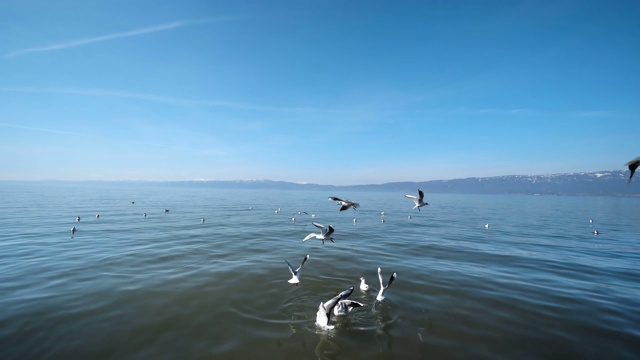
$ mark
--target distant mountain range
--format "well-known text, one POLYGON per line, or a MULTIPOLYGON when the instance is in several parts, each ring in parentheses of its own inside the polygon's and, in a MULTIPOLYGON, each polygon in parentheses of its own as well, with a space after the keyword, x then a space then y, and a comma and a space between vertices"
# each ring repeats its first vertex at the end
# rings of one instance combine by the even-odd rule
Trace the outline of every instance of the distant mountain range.
POLYGON ((444 180, 436 180, 416 182, 395 182, 380 184, 340 186, 265 180, 249 180, 227 181, 210 180, 165 182, 157 183, 165 186, 181 186, 248 189, 301 190, 331 190, 354 191, 393 191, 404 192, 412 194, 419 188, 429 193, 491 194, 565 195, 616 196, 640 196, 640 177, 628 184, 629 171, 614 170, 610 171, 589 172, 543 175, 517 175, 486 177, 475 177, 462 179, 444 180))

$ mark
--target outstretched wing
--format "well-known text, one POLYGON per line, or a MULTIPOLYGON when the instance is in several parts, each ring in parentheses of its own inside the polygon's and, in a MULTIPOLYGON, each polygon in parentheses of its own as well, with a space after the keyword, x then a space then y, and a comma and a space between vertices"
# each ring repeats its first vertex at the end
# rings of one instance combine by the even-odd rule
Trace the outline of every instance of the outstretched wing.
POLYGON ((420 189, 418 190, 419 196, 419 200, 422 201, 423 201, 424 197, 424 193, 422 189, 420 189))
POLYGON ((340 202, 345 201, 337 197, 329 197, 330 200, 340 202))
POLYGON ((419 203, 419 199, 415 196, 411 195, 406 195, 404 196, 410 199, 417 205, 419 203))
POLYGON ((316 222, 312 222, 312 224, 316 227, 320 229, 324 229, 325 227, 325 226, 321 224, 316 222))
POLYGON ((302 261, 299 267, 295 270, 297 274, 300 270, 309 258, 309 255, 306 255, 302 261))
POLYGON ((362 303, 356 301, 350 300, 342 300, 341 303, 347 306, 352 308, 359 307, 363 307, 366 306, 362 303))
POLYGON ((293 266, 285 259, 283 259, 287 264, 290 271, 293 276, 297 275, 296 274, 297 270, 294 270, 293 266))
POLYGON ((335 229, 334 228, 332 225, 328 225, 330 226, 325 230, 327 231, 323 231, 323 235, 326 237, 330 237, 333 233, 335 229))
POLYGON ((386 287, 388 288, 395 280, 397 275, 396 275, 395 271, 390 277, 390 278, 386 287))
POLYGON ((303 242, 308 240, 314 237, 316 237, 317 234, 315 233, 310 233, 310 234, 306 236, 303 240, 303 242))

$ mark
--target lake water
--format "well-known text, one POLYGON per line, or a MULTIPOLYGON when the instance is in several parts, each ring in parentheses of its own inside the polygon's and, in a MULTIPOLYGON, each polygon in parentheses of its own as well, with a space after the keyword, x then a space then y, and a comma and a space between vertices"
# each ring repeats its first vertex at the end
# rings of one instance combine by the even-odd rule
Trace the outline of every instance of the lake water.
POLYGON ((616 359, 640 358, 640 199, 611 197, 560 197, 430 194, 425 195, 430 205, 417 212, 403 193, 235 190, 100 183, 1 183, 0 188, 0 359, 171 359, 182 358, 251 359, 616 359), (357 288, 350 297, 367 305, 336 321, 336 329, 323 331, 314 324, 319 303, 352 286, 357 288), (335 243, 301 239, 316 230, 311 221, 335 226, 335 243), (383 303, 376 303, 378 265, 386 281, 394 271, 398 274, 383 303), (306 254, 310 254, 297 287, 286 282, 291 277, 283 258, 297 266, 306 254), (341 212, 328 195, 359 201, 360 209, 341 212), (367 294, 358 289, 360 275, 373 287, 367 294), (298 210, 317 215, 294 215, 298 210), (73 239, 69 229, 78 228, 73 239))

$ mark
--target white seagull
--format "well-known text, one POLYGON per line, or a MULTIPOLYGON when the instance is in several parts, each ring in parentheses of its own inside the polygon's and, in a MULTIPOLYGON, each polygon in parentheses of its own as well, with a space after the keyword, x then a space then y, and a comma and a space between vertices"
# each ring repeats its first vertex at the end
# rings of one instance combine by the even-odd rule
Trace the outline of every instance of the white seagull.
POLYGON ((396 278, 396 273, 393 273, 390 278, 386 286, 383 285, 383 280, 381 274, 381 269, 379 266, 378 271, 378 275, 380 283, 380 289, 378 294, 376 298, 377 301, 383 301, 385 298, 384 294, 389 287, 394 281, 396 278))
POLYGON ((321 224, 314 222, 311 223, 322 231, 319 233, 311 233, 304 238, 303 241, 306 241, 312 238, 320 239, 324 245, 325 240, 329 240, 334 243, 333 237, 332 239, 331 235, 334 231, 334 228, 331 224, 327 227, 321 224))
POLYGON ((202 224, 203 223, 205 222, 205 218, 203 217, 200 219, 202 224))
POLYGON ((360 206, 359 203, 348 200, 344 200, 336 197, 329 197, 330 200, 338 202, 338 204, 342 207, 340 207, 339 211, 343 211, 349 209, 350 207, 354 209, 354 211, 358 207, 360 206))
POLYGON ((300 281, 299 279, 300 273, 300 271, 302 267, 306 262, 309 258, 309 255, 306 255, 297 269, 294 269, 292 265, 285 259, 283 259, 287 264, 290 271, 292 275, 292 277, 288 282, 297 286, 300 281))
POLYGON ((77 218, 76 216, 76 221, 79 222, 80 222, 81 218, 78 216, 77 218))
POLYGON ((321 302, 318 309, 316 317, 316 324, 321 327, 325 329, 332 329, 336 326, 329 324, 331 314, 336 306, 340 301, 345 299, 350 296, 353 291, 353 287, 345 290, 326 302, 321 302))
POLYGON ((424 200, 424 193, 422 189, 418 189, 419 197, 417 197, 413 195, 405 195, 405 197, 409 198, 414 201, 415 205, 412 209, 416 209, 417 208, 420 212, 420 207, 428 205, 430 205, 422 200, 424 200))
POLYGON ((370 285, 366 284, 365 279, 364 277, 360 277, 361 282, 360 285, 360 290, 364 291, 368 291, 369 290, 369 286, 370 285))

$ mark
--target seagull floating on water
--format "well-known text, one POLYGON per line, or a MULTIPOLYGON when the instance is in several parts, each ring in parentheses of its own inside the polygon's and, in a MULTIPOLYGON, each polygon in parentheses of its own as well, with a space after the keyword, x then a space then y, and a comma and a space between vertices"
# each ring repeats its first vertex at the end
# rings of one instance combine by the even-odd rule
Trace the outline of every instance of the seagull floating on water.
POLYGON ((316 324, 321 327, 325 329, 332 329, 336 326, 329 324, 331 314, 336 306, 340 301, 345 299, 350 296, 353 291, 353 287, 345 290, 326 302, 321 302, 318 309, 316 317, 316 324))
POLYGON ((365 279, 364 277, 360 277, 361 282, 360 285, 360 290, 364 291, 368 291, 369 290, 369 286, 370 285, 366 284, 365 279))
POLYGON ((147 217, 147 213, 145 213, 147 212, 143 213, 143 217, 147 218, 145 217, 147 217))
POLYGON ((203 223, 205 222, 205 218, 203 217, 200 219, 202 224, 203 223))
POLYGON ((287 264, 290 271, 292 275, 292 278, 287 281, 292 284, 297 286, 299 284, 300 280, 299 281, 300 272, 302 267, 310 257, 309 255, 306 255, 297 269, 294 269, 292 265, 285 259, 283 259, 287 264))
POLYGON ((354 209, 354 211, 358 207, 360 206, 359 203, 348 200, 344 200, 336 197, 329 197, 330 200, 338 202, 340 206, 340 207, 339 211, 343 211, 349 209, 350 207, 354 209))
POLYGON ((74 227, 76 226, 72 227, 70 231, 71 231, 71 237, 73 238, 76 231, 76 227, 74 227))
POLYGON ((489 224, 488 223, 484 225, 485 229, 489 229, 489 224))
POLYGON ((428 205, 430 205, 422 200, 424 200, 424 193, 422 189, 418 190, 419 197, 417 197, 413 195, 405 195, 405 197, 409 198, 414 201, 415 205, 412 209, 416 209, 417 208, 420 212, 420 207, 421 207, 428 205))
POLYGON ((383 281, 381 273, 381 269, 379 266, 378 271, 378 275, 380 283, 380 289, 378 294, 376 298, 377 301, 383 301, 385 298, 384 294, 392 283, 393 283, 396 278, 396 273, 393 273, 390 277, 388 282, 386 286, 383 285, 383 281))
POLYGON ((636 157, 636 158, 630 161, 625 164, 627 166, 630 171, 630 175, 628 181, 630 183, 633 176, 636 170, 640 164, 640 157, 636 157))
POLYGON ((80 216, 76 217, 76 221, 78 222, 82 219, 79 217, 80 216))
POLYGON ((327 227, 321 224, 314 222, 312 222, 313 225, 322 230, 321 231, 320 233, 311 233, 304 238, 303 241, 306 241, 310 239, 315 237, 317 239, 321 240, 324 245, 325 240, 331 240, 329 241, 336 243, 330 235, 334 232, 334 228, 331 224, 327 227))
POLYGON ((170 210, 169 209, 165 209, 164 212, 165 214, 169 213, 170 210))
POLYGON ((99 219, 100 217, 100 215, 98 214, 96 214, 96 218, 99 219))
POLYGON ((597 230, 598 229, 594 230, 593 234, 595 235, 599 235, 599 231, 597 230))

